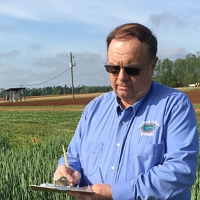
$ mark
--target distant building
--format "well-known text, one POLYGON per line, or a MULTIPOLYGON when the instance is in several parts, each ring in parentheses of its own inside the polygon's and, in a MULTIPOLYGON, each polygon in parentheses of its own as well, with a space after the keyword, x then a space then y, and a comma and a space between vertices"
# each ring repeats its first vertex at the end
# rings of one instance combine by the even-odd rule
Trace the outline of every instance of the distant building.
POLYGON ((19 87, 21 88, 10 88, 2 91, 4 95, 3 94, 4 98, 4 102, 15 102, 24 100, 25 102, 25 89, 27 88, 23 87, 19 87))

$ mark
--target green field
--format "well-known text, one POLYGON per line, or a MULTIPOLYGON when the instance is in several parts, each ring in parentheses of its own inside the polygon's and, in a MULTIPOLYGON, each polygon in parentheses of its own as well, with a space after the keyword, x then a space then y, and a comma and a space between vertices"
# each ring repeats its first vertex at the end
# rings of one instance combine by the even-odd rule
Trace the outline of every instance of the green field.
POLYGON ((47 200, 67 199, 65 194, 58 194, 39 192, 32 191, 29 187, 30 184, 39 184, 48 182, 51 183, 54 171, 56 170, 58 160, 62 154, 62 143, 66 148, 71 138, 80 118, 81 112, 59 111, 0 111, 0 148, 1 146, 0 159, 0 199, 25 200, 33 199, 42 200, 47 200), (36 144, 32 141, 35 137, 37 141, 36 144))
MULTIPOLYGON (((32 191, 29 187, 29 184, 39 184, 47 182, 51 183, 52 181, 53 174, 57 166, 57 162, 62 154, 62 143, 66 147, 70 141, 81 115, 81 111, 53 110, 52 111, 46 110, 31 110, 22 109, 18 110, 0 110, 0 146, 1 150, 0 155, 0 199, 25 200, 30 200, 34 199, 41 200, 46 200, 71 199, 65 195, 67 194, 59 194, 39 192, 32 191), (35 137, 37 141, 36 145, 33 141, 35 137)), ((200 174, 198 170, 196 183, 192 188, 192 200, 200 200, 200 174)), ((198 123, 200 128, 200 112, 197 112, 198 123)))

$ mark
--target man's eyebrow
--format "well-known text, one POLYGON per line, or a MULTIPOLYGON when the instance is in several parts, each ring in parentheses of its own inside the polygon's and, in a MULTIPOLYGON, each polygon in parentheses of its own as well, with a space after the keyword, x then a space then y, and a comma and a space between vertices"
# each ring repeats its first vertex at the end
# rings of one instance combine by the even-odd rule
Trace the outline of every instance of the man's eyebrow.
POLYGON ((131 60, 127 62, 127 65, 138 65, 138 63, 137 63, 133 60, 131 60))

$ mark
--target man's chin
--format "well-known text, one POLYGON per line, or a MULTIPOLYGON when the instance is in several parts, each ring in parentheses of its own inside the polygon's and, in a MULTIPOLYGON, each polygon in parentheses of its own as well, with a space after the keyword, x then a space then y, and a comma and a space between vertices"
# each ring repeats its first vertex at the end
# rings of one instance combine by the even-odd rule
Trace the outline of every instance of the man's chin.
POLYGON ((119 94, 128 95, 132 93, 134 91, 131 91, 129 87, 119 87, 121 88, 117 88, 117 93, 119 94))
POLYGON ((119 98, 123 99, 130 98, 132 95, 127 91, 117 91, 116 94, 117 94, 119 98))

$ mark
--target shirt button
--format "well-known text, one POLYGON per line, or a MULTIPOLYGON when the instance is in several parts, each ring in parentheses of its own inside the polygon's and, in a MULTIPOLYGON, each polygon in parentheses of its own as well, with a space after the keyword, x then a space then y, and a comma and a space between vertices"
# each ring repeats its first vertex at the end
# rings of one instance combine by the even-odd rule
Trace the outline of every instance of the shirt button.
POLYGON ((122 122, 123 126, 126 122, 124 121, 122 122))
POLYGON ((112 165, 111 170, 114 170, 116 168, 113 166, 112 165))
POLYGON ((120 143, 116 143, 118 144, 115 146, 120 147, 120 143))

